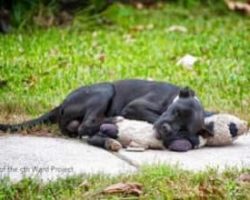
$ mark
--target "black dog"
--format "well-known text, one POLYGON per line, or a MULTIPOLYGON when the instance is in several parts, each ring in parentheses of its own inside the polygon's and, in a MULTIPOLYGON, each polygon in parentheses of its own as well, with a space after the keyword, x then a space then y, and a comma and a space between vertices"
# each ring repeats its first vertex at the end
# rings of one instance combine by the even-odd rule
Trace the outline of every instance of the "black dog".
POLYGON ((106 137, 91 137, 99 131, 100 126, 107 118, 120 115, 130 119, 143 120, 155 124, 155 128, 159 133, 159 137, 177 137, 178 132, 186 132, 186 139, 190 133, 190 139, 192 143, 197 143, 198 139, 192 139, 204 128, 204 111, 199 101, 195 96, 193 92, 187 89, 182 90, 178 87, 168 83, 162 82, 139 80, 122 80, 111 83, 101 83, 88 86, 84 86, 72 92, 63 102, 63 103, 49 112, 36 119, 15 125, 10 125, 0 124, 0 130, 14 132, 22 128, 28 128, 43 123, 58 123, 62 133, 71 137, 75 137, 85 135, 90 136, 89 143, 104 147, 106 141, 106 137))

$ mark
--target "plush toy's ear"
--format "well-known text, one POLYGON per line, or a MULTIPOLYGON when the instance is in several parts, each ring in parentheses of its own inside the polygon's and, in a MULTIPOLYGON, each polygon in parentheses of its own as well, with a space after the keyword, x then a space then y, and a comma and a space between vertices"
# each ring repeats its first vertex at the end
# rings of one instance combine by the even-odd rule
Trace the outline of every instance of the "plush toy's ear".
POLYGON ((199 135, 205 138, 212 137, 214 136, 214 130, 213 132, 214 128, 214 124, 215 123, 211 122, 207 124, 206 124, 204 128, 198 132, 198 136, 199 135))

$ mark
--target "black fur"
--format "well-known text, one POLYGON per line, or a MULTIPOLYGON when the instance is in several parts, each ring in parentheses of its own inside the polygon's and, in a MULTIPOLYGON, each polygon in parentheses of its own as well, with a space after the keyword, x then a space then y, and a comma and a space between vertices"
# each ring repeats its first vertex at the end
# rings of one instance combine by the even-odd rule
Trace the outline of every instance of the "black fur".
POLYGON ((59 107, 54 108, 54 109, 38 118, 28 121, 18 124, 13 124, 15 125, 9 124, 0 124, 0 130, 5 132, 9 132, 11 133, 16 132, 25 128, 31 128, 37 125, 42 124, 52 124, 57 122, 58 121, 57 116, 58 118, 59 107))
POLYGON ((238 133, 238 129, 236 124, 231 122, 229 125, 230 135, 231 133, 232 137, 236 137, 238 133))
MULTIPOLYGON (((98 133, 101 125, 108 118, 121 115, 126 118, 147 121, 155 124, 156 129, 162 130, 162 124, 170 119, 173 115, 172 111, 178 107, 179 117, 170 122, 169 120, 169 126, 173 129, 178 132, 178 130, 190 132, 191 135, 196 134, 199 130, 203 128, 204 122, 204 112, 201 104, 194 98, 194 92, 188 89, 181 90, 178 86, 163 82, 140 80, 123 80, 110 83, 100 83, 81 87, 68 95, 61 105, 60 105, 49 112, 36 119, 19 124, 13 125, 0 124, 0 130, 14 132, 24 128, 28 128, 40 124, 58 123, 60 129, 63 134, 73 137, 84 135, 92 136, 98 133), (195 113, 196 118, 191 118, 188 122, 186 119, 189 112, 195 113), (177 102, 173 103, 173 99, 178 95, 183 96, 177 102), (77 125, 71 124, 72 121, 75 121, 77 125)), ((168 134, 162 133, 163 136, 168 134)))
POLYGON ((198 146, 199 144, 197 135, 202 131, 205 127, 204 121, 205 113, 202 106, 199 101, 194 95, 194 92, 189 90, 188 88, 180 89, 178 100, 174 101, 158 119, 154 124, 154 126, 158 133, 158 137, 164 141, 164 145, 170 144, 173 140, 182 139, 180 138, 187 139, 191 142, 193 146, 198 146))

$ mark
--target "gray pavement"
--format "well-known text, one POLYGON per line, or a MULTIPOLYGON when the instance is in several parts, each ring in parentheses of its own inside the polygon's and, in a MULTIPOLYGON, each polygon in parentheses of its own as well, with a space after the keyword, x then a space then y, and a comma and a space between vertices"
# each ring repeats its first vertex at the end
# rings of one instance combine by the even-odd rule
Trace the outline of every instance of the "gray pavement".
POLYGON ((234 144, 230 146, 218 147, 203 147, 203 148, 190 151, 182 153, 173 152, 169 151, 161 151, 149 150, 142 153, 129 152, 123 150, 119 152, 122 156, 129 160, 132 160, 135 165, 150 164, 162 164, 166 163, 179 166, 185 169, 197 171, 206 169, 208 167, 219 168, 217 169, 222 170, 226 167, 239 167, 237 168, 246 167, 250 167, 250 135, 246 136, 241 136, 234 144))
POLYGON ((205 169, 207 167, 218 167, 220 170, 227 166, 232 167, 250 167, 250 135, 242 136, 236 141, 234 145, 224 147, 212 148, 204 148, 183 153, 166 151, 148 150, 144 152, 129 152, 122 150, 117 153, 113 153, 88 145, 82 141, 59 138, 54 138, 16 135, 6 135, 0 137, 0 177, 9 176, 14 181, 20 180, 24 176, 38 177, 45 181, 55 179, 58 177, 64 177, 69 175, 85 173, 90 174, 102 173, 112 175, 116 175, 122 173, 132 173, 139 169, 142 164, 158 164, 162 163, 169 164, 177 164, 182 168, 196 171, 205 169))
POLYGON ((70 175, 84 173, 90 174, 103 173, 114 175, 122 173, 134 172, 136 168, 132 166, 108 152, 103 150, 86 144, 80 141, 67 139, 42 137, 12 135, 14 136, 4 136, 0 137, 0 177, 8 176, 15 181, 19 180, 24 176, 40 177, 43 180, 52 180, 58 177, 64 177, 70 175))

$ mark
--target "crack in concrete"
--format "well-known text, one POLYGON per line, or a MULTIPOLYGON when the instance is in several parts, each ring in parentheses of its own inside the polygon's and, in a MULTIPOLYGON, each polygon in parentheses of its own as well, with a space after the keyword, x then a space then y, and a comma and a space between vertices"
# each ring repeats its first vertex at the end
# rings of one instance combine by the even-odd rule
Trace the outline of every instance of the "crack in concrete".
MULTIPOLYGON (((124 161, 125 162, 129 165, 135 167, 137 169, 139 169, 140 166, 135 162, 127 157, 119 153, 120 152, 109 151, 105 149, 102 150, 109 152, 110 153, 116 157, 120 160, 124 161)), ((85 137, 81 138, 81 140, 85 142, 87 145, 87 138, 83 138, 85 137)))
POLYGON ((118 152, 109 152, 121 160, 125 162, 131 166, 136 167, 134 168, 139 169, 140 167, 140 165, 135 162, 127 157, 123 155, 118 152))

